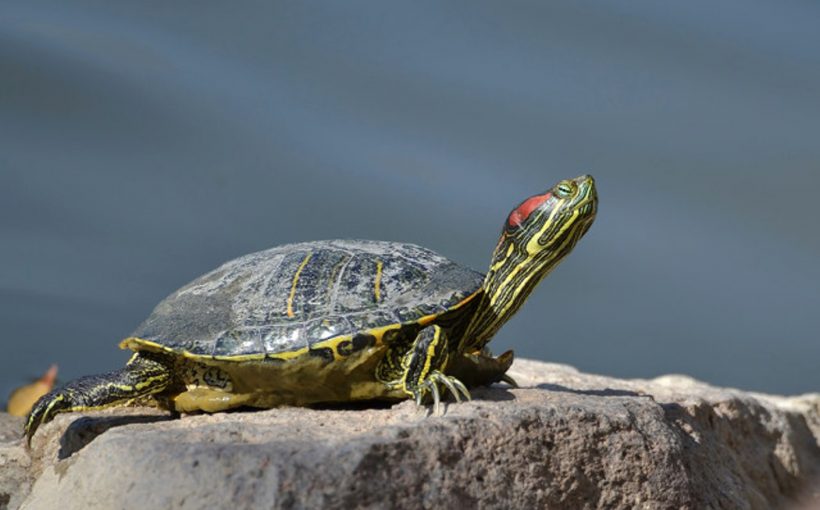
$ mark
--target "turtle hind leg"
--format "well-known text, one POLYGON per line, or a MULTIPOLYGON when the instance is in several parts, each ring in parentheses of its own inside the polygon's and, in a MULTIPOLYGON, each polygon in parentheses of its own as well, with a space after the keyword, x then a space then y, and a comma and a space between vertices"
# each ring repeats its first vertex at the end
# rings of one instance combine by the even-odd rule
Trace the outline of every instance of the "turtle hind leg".
POLYGON ((459 379, 469 387, 483 386, 503 381, 513 387, 519 387, 514 379, 506 373, 512 364, 514 356, 512 351, 507 351, 495 358, 487 351, 472 353, 465 353, 454 358, 448 366, 447 372, 459 379))
POLYGON ((100 375, 82 377, 70 382, 64 386, 45 395, 36 402, 26 421, 24 433, 28 444, 38 428, 51 420, 59 413, 97 409, 114 406, 130 400, 161 392, 169 387, 173 379, 168 365, 164 358, 159 355, 145 352, 141 352, 132 357, 126 366, 119 370, 100 375))

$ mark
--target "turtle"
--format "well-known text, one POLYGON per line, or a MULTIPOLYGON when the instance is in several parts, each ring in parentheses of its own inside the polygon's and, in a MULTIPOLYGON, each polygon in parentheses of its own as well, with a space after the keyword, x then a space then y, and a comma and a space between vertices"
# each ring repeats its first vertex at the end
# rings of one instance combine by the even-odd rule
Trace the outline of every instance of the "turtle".
POLYGON ((513 361, 512 350, 495 357, 486 346, 501 326, 519 309, 537 284, 566 257, 590 227, 597 213, 597 192, 592 176, 562 180, 544 192, 527 198, 511 211, 505 221, 486 274, 472 270, 430 250, 408 243, 355 240, 329 240, 285 245, 239 257, 192 281, 161 301, 132 335, 121 341, 120 348, 134 351, 126 365, 117 371, 78 378, 38 399, 26 420, 24 434, 29 444, 37 429, 60 413, 125 405, 152 405, 180 413, 217 412, 235 408, 271 408, 283 405, 305 406, 364 401, 414 399, 419 406, 432 403, 437 413, 444 391, 458 401, 470 398, 470 388, 503 381, 515 383, 506 373, 513 361))

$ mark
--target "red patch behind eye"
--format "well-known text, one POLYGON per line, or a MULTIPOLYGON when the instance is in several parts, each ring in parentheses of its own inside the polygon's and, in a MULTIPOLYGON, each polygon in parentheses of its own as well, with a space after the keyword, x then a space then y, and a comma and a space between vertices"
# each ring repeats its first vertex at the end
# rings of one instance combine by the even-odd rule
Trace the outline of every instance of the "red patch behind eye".
POLYGON ((529 198, 511 212, 508 218, 508 224, 511 226, 518 226, 531 215, 531 213, 545 202, 552 196, 549 192, 542 195, 536 195, 529 198))

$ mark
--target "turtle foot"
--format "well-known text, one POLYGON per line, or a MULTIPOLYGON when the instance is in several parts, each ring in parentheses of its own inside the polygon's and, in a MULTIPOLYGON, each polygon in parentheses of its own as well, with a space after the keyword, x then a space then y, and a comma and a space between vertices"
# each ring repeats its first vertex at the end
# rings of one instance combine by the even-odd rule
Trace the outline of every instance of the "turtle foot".
POLYGON ((24 435, 26 440, 26 444, 30 446, 33 435, 40 426, 51 421, 57 414, 71 410, 73 406, 72 397, 70 393, 60 389, 51 392, 41 397, 34 405, 27 418, 24 430, 24 435))
POLYGON ((35 403, 26 421, 24 432, 28 445, 39 426, 51 421, 58 413, 100 409, 129 402, 137 398, 161 392, 167 387, 171 379, 170 373, 165 361, 157 359, 157 355, 146 353, 139 353, 122 369, 105 374, 82 377, 70 382, 63 387, 46 394, 35 403))
POLYGON ((463 398, 469 401, 471 397, 470 393, 466 386, 458 379, 452 376, 446 375, 434 369, 428 376, 418 387, 413 390, 413 395, 418 406, 422 405, 424 398, 428 392, 432 395, 433 403, 433 414, 441 414, 441 393, 439 387, 441 385, 452 394, 457 402, 461 402, 463 398))

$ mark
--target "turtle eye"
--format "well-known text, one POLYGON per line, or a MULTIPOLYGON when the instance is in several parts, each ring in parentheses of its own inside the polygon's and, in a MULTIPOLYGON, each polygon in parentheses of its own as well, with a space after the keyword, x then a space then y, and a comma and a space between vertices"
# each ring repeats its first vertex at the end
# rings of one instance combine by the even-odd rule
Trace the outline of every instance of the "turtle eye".
POLYGON ((570 182, 565 181, 558 184, 556 188, 556 195, 560 198, 567 198, 572 195, 575 191, 575 186, 570 182))

